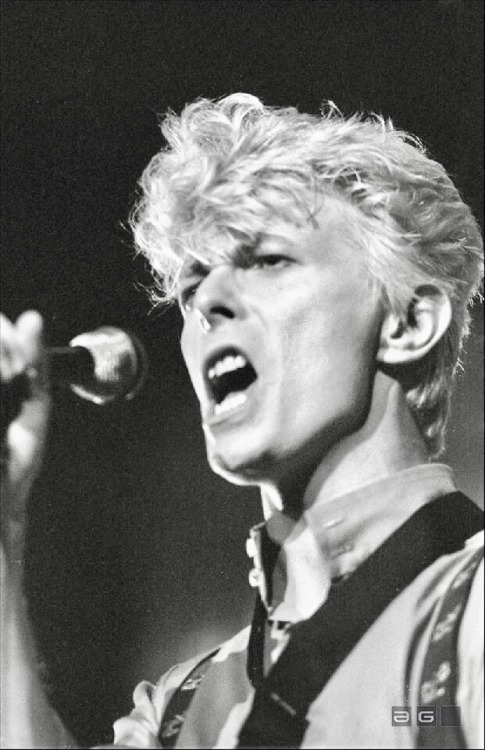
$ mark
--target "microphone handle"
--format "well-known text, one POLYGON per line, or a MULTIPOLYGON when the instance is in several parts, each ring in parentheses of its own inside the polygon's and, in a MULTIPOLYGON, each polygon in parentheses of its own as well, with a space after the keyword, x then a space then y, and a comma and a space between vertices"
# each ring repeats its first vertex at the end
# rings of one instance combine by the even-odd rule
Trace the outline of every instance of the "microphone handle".
POLYGON ((28 379, 25 373, 23 373, 15 376, 12 380, 7 383, 1 383, 0 398, 0 440, 1 452, 5 449, 4 441, 10 423, 16 419, 20 412, 24 401, 29 398, 30 390, 28 379))
MULTIPOLYGON (((49 371, 51 381, 63 384, 76 384, 85 382, 94 377, 95 366, 94 359, 87 348, 80 346, 66 346, 64 347, 50 347, 47 352, 49 371)), ((3 444, 9 425, 17 418, 21 410, 23 402, 30 397, 30 386, 28 377, 25 373, 21 373, 8 382, 1 384, 0 403, 0 444, 3 444)))

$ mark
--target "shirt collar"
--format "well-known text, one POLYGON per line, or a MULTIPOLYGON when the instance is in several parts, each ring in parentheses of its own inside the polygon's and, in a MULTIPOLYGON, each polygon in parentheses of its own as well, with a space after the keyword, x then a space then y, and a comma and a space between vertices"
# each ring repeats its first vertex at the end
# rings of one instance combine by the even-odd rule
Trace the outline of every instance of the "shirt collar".
POLYGON ((335 498, 327 498, 323 487, 311 507, 306 510, 298 521, 293 521, 277 510, 265 524, 260 524, 251 530, 248 551, 254 562, 254 568, 250 574, 250 585, 258 586, 271 620, 293 622, 310 617, 326 599, 332 581, 348 576, 418 509, 429 502, 456 489, 451 468, 442 464, 423 464, 400 471, 393 475, 371 483, 349 493, 335 498), (267 535, 280 546, 272 574, 268 564, 267 535))

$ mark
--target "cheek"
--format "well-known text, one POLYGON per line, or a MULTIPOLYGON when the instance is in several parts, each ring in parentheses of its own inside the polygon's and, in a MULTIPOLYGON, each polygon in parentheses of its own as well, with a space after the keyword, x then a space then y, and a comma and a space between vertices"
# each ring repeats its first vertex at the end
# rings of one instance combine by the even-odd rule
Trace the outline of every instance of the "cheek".
POLYGON ((180 342, 180 350, 186 366, 189 370, 189 361, 190 349, 187 330, 185 324, 181 331, 180 342))
POLYGON ((290 396, 296 396, 296 402, 308 412, 323 406, 329 409, 346 401, 352 402, 368 390, 374 367, 378 336, 378 327, 374 315, 370 315, 366 309, 355 311, 339 309, 338 302, 331 311, 309 316, 300 315, 285 328, 285 348, 288 354, 285 366, 285 376, 290 396))
POLYGON ((182 356, 194 390, 200 399, 200 392, 201 384, 197 375, 198 370, 195 365, 197 358, 197 354, 195 346, 185 328, 184 328, 181 335, 180 344, 182 356))

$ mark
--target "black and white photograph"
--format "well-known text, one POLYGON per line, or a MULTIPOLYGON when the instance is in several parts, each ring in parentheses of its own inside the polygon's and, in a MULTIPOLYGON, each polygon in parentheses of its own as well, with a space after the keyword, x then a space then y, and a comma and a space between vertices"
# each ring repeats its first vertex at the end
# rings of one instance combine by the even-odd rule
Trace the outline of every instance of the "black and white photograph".
POLYGON ((483 480, 483 3, 479 0, 3 0, 1 7, 1 242, 0 269, 1 545, 0 716, 2 748, 484 748, 483 480))

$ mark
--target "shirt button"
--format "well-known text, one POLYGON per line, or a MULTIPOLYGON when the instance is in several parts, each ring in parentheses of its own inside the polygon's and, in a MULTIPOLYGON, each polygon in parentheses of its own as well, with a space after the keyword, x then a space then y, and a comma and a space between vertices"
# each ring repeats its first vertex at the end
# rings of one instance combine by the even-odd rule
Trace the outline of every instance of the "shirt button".
POLYGON ((327 529, 333 528, 334 527, 342 523, 345 519, 344 517, 336 517, 338 518, 334 518, 327 521, 322 524, 322 528, 327 529))
POLYGON ((254 568, 250 571, 249 576, 249 583, 251 587, 255 588, 259 586, 261 582, 261 571, 258 570, 254 568))
POLYGON ((246 552, 248 556, 248 557, 253 558, 255 557, 256 551, 256 546, 254 541, 253 538, 249 537, 246 541, 246 552))

